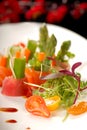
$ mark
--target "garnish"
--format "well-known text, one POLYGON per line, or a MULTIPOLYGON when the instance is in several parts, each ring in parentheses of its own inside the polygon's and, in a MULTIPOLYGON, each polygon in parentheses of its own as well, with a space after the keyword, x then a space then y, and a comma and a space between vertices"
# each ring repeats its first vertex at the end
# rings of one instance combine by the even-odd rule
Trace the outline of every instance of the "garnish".
POLYGON ((45 89, 42 91, 41 92, 38 88, 38 90, 34 90, 34 94, 40 95, 41 96, 45 98, 47 98, 57 95, 61 97, 61 103, 64 107, 68 107, 76 103, 77 100, 79 95, 83 90, 87 88, 87 86, 84 87, 84 84, 86 85, 87 85, 87 81, 86 83, 85 80, 83 84, 83 81, 81 81, 81 77, 80 74, 75 72, 76 68, 80 66, 81 64, 81 62, 78 62, 76 63, 72 66, 71 71, 67 70, 62 70, 56 73, 53 73, 48 75, 44 77, 42 77, 43 80, 46 79, 48 80, 43 84, 41 85, 42 87, 47 89, 48 88, 47 92, 45 89))

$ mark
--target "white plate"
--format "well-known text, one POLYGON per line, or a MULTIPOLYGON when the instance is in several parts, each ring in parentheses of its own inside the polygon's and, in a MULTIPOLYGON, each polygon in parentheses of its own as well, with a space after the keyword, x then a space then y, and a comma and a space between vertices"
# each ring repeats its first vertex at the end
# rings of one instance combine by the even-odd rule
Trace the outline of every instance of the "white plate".
MULTIPOLYGON (((13 113, 0 112, 0 130, 27 130, 28 127, 30 127, 30 130, 59 130, 57 129, 64 130, 76 130, 78 127, 85 130, 87 129, 87 122, 86 124, 87 117, 87 113, 84 114, 76 117, 70 116, 68 118, 65 122, 62 122, 63 116, 64 118, 65 111, 55 113, 55 111, 50 118, 46 119, 46 118, 34 116, 27 112, 24 107, 25 99, 21 97, 10 97, 4 96, 0 94, 0 107, 15 107, 19 110, 17 112, 13 113), (17 120, 17 123, 6 123, 5 121, 9 119, 13 119, 17 120)), ((37 40, 39 36, 39 27, 43 24, 41 23, 20 23, 16 24, 12 24, 0 25, 0 52, 3 53, 8 47, 9 46, 15 43, 22 42, 23 42, 27 43, 28 39, 33 39, 37 40)), ((58 41, 57 48, 58 49, 63 41, 66 40, 71 40, 71 46, 70 50, 74 53, 75 53, 76 57, 72 60, 70 60, 70 64, 72 65, 74 63, 79 61, 83 63, 83 67, 82 65, 79 70, 80 70, 83 79, 87 79, 87 69, 86 65, 87 61, 87 40, 81 36, 71 31, 61 27, 48 24, 47 25, 49 32, 50 35, 53 34, 55 35, 58 41)))

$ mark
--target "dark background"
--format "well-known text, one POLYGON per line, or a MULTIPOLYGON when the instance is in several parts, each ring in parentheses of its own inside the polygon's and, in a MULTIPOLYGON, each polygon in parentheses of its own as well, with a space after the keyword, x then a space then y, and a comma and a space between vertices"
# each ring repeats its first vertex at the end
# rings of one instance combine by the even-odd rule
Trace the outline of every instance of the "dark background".
MULTIPOLYGON (((62 23, 58 23, 58 25, 63 26, 78 33, 86 38, 87 38, 87 9, 86 9, 84 14, 79 18, 78 19, 74 19, 69 15, 71 14, 67 14, 63 21, 60 22, 62 23)), ((74 0, 68 0, 67 4, 71 4, 69 5, 73 4, 72 5, 76 2, 80 3, 85 2, 87 3, 87 0, 76 0, 78 1, 74 0)), ((57 2, 57 1, 61 1, 59 2, 62 3, 62 0, 53 0, 57 2)))

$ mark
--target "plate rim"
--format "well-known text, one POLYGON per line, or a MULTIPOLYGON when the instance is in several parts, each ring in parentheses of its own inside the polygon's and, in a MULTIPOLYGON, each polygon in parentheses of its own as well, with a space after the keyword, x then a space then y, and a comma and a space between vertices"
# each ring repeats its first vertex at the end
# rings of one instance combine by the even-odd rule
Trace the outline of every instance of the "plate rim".
POLYGON ((52 26, 57 27, 61 29, 69 32, 77 36, 78 36, 83 39, 87 41, 87 38, 72 30, 67 28, 68 27, 63 27, 63 26, 49 23, 43 22, 34 22, 28 21, 30 22, 24 22, 12 23, 8 23, 2 24, 1 23, 0 28, 2 28, 6 26, 16 26, 24 24, 38 24, 39 26, 43 24, 46 24, 48 26, 52 26))

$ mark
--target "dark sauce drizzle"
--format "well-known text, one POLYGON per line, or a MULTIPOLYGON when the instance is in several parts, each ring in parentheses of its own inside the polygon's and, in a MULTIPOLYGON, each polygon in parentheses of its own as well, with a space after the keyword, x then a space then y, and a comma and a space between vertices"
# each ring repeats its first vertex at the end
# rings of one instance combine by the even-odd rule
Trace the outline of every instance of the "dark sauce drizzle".
POLYGON ((1 109, 0 107, 0 111, 3 112, 17 112, 18 110, 19 109, 8 107, 9 108, 2 107, 1 109))
MULTIPOLYGON (((7 107, 1 107, 0 110, 0 112, 9 112, 13 113, 18 111, 18 109, 10 107, 5 108, 7 107)), ((4 122, 8 123, 17 123, 17 121, 13 119, 9 119, 4 122)))
POLYGON ((8 119, 10 120, 6 120, 6 123, 17 123, 17 121, 13 119, 8 119))

